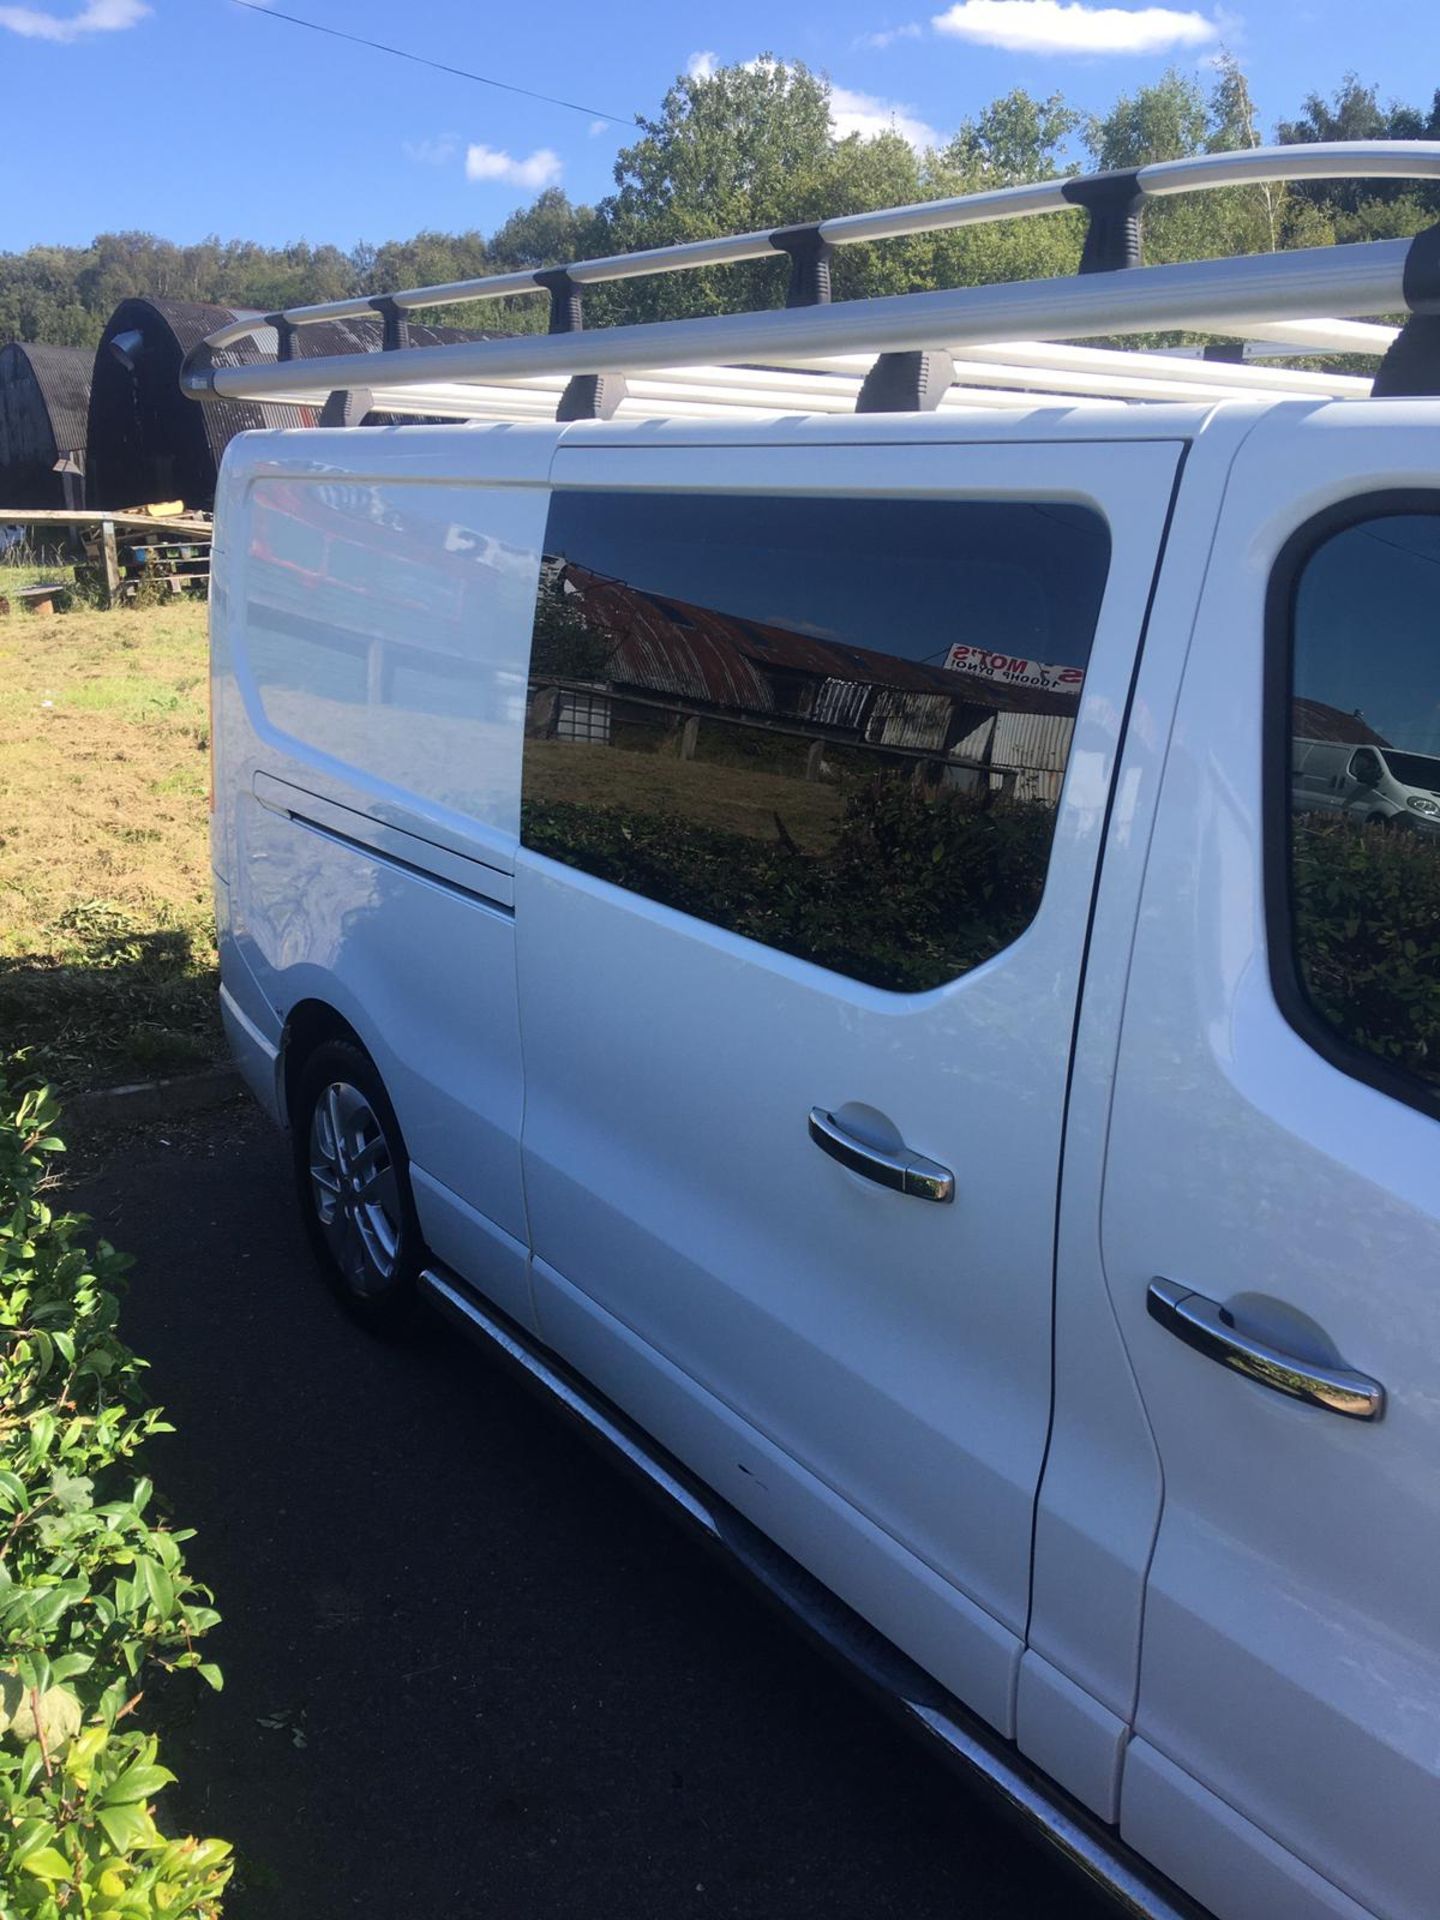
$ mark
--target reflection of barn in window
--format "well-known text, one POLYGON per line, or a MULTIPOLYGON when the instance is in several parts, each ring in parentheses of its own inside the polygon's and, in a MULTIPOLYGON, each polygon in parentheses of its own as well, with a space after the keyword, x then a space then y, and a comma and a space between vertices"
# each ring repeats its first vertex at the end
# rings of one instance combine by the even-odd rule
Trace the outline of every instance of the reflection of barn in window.
POLYGON ((1294 738, 1329 743, 1387 746, 1389 742, 1369 724, 1361 713, 1347 713, 1328 704, 1297 695, 1292 706, 1292 731, 1294 738))
POLYGON ((556 704, 554 722, 554 737, 559 740, 591 744, 609 745, 611 702, 606 695, 586 691, 562 690, 556 704))
POLYGON ((529 731, 558 740, 633 744, 639 735, 677 735, 681 758, 690 758, 706 722, 810 741, 809 777, 826 777, 826 752, 861 748, 898 766, 910 763, 918 777, 970 790, 988 789, 1018 799, 1058 803, 1080 689, 1078 672, 1068 687, 1016 685, 724 614, 636 588, 553 557, 546 557, 542 592, 587 639, 560 650, 548 634, 558 615, 538 619, 529 731), (589 670, 564 671, 584 653, 589 670))

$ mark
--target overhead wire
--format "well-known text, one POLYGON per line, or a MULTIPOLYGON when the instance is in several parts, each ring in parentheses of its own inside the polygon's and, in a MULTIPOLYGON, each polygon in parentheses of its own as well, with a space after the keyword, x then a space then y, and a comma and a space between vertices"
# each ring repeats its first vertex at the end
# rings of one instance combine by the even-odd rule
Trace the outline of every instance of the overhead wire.
POLYGON ((412 62, 452 76, 610 122, 621 124, 638 124, 638 115, 618 114, 484 75, 341 29, 282 11, 263 0, 232 0, 233 4, 262 15, 412 62))

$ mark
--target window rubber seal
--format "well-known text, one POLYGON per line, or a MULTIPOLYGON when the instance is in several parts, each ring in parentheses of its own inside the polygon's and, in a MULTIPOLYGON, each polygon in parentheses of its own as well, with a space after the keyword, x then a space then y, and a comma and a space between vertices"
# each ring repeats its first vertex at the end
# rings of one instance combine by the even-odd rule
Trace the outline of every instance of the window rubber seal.
POLYGON ((1307 564, 1322 545, 1337 534, 1371 521, 1409 513, 1440 517, 1440 485, 1429 487, 1381 488, 1345 497, 1308 519, 1287 538, 1276 557, 1267 586, 1264 615, 1261 844, 1265 934, 1270 982, 1276 1003, 1288 1024, 1312 1050, 1345 1074, 1434 1119, 1440 1120, 1440 1087, 1429 1089, 1409 1072, 1345 1038, 1321 1014, 1306 991, 1300 971, 1293 900, 1294 873, 1291 834, 1291 748, 1294 689, 1294 630, 1298 589, 1307 564))

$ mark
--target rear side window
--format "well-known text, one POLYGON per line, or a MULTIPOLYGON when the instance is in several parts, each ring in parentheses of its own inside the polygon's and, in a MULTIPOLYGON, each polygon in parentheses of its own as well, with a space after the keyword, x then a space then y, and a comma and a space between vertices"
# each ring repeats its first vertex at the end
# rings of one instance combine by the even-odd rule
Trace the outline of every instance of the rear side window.
POLYGON ((1298 1025, 1348 1069, 1432 1110, 1440 1106, 1440 509, 1372 512, 1311 543, 1287 593, 1288 732, 1283 808, 1288 859, 1287 923, 1282 929, 1298 1025))
POLYGON ((1050 503, 573 492, 557 492, 550 510, 534 628, 523 766, 522 840, 529 847, 654 900, 873 985, 910 992, 936 987, 991 957, 1027 927, 1041 898, 1066 761, 1108 569, 1111 543, 1104 519, 1090 508, 1050 503))

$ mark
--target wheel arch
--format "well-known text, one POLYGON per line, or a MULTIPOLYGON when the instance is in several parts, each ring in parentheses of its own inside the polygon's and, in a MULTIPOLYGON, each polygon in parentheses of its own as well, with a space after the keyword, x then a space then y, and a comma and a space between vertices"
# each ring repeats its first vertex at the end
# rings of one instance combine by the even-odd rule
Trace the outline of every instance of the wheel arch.
POLYGON ((282 1035, 279 1086, 285 1123, 291 1124, 295 1092, 306 1062, 320 1045, 333 1040, 342 1040, 354 1045, 373 1060, 373 1053, 355 1027, 331 1003, 319 998, 306 998, 296 1003, 288 1014, 282 1035))

